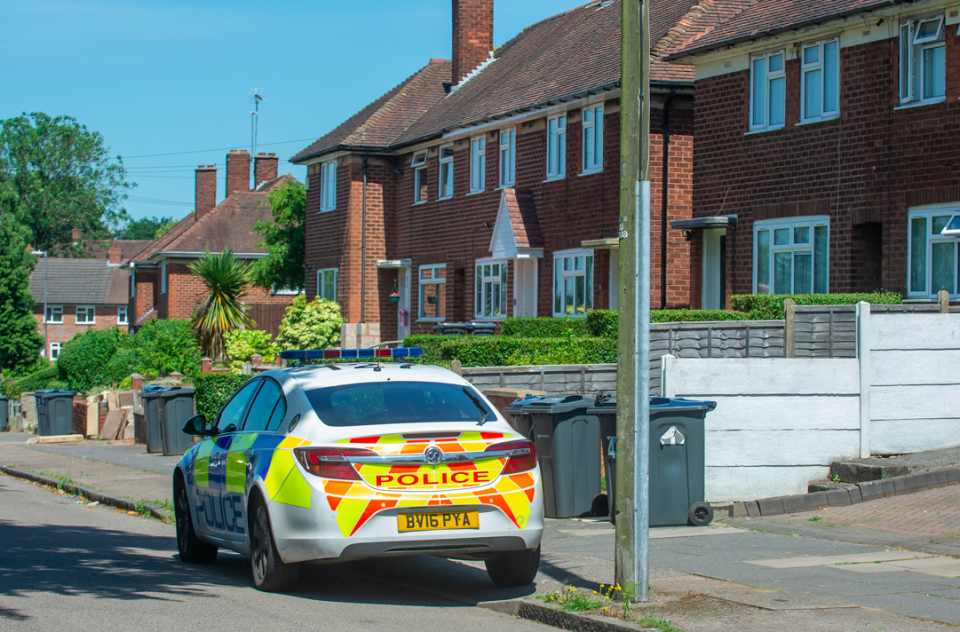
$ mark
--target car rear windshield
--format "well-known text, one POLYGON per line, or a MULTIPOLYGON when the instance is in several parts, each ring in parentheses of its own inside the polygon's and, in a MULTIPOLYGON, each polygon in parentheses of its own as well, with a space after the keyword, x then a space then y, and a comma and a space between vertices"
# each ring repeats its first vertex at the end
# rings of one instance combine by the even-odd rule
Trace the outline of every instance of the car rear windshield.
POLYGON ((453 421, 478 421, 486 419, 491 413, 474 389, 462 385, 428 382, 385 381, 336 386, 306 391, 307 397, 322 422, 330 426, 359 426, 366 425, 453 421))

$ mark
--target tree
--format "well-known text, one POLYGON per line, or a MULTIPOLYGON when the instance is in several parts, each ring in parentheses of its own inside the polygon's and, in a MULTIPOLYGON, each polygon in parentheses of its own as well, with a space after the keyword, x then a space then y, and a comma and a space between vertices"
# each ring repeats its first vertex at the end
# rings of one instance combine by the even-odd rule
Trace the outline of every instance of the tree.
POLYGON ((251 265, 250 278, 253 285, 269 291, 283 288, 304 291, 305 224, 306 191, 301 183, 294 181, 272 190, 265 203, 270 205, 273 221, 257 222, 253 227, 265 240, 256 246, 267 248, 268 255, 251 265))
POLYGON ((209 296, 201 302, 193 319, 192 326, 201 342, 201 348, 206 355, 218 361, 226 361, 224 334, 240 327, 252 327, 254 323, 244 310, 242 303, 248 278, 247 263, 235 258, 232 252, 228 249, 218 255, 214 255, 207 251, 203 257, 189 265, 189 269, 201 279, 209 292, 209 296))
MULTIPOLYGON (((0 213, 0 370, 5 369, 20 372, 35 366, 39 360, 39 352, 45 342, 38 330, 37 321, 33 315, 34 299, 30 291, 30 276, 37 261, 28 248, 29 231, 18 223, 12 213, 0 213)), ((12 194, 0 182, 0 199, 12 194)))
POLYGON ((132 220, 122 229, 115 234, 116 239, 127 240, 153 240, 157 238, 171 226, 176 223, 175 219, 167 217, 158 217, 154 216, 137 220, 132 220))
POLYGON ((305 350, 326 348, 339 344, 342 319, 340 307, 337 303, 324 299, 317 299, 308 303, 304 295, 300 295, 295 298, 293 305, 287 307, 276 342, 280 348, 305 350))
POLYGON ((120 157, 111 158, 100 133, 89 131, 74 118, 65 116, 52 117, 43 113, 32 113, 0 121, 0 182, 8 185, 12 193, 7 200, 7 210, 13 211, 29 231, 28 243, 55 256, 62 255, 84 256, 84 243, 73 243, 72 229, 83 230, 83 240, 102 240, 111 238, 109 227, 130 219, 122 204, 131 185, 125 181, 126 173, 120 157))

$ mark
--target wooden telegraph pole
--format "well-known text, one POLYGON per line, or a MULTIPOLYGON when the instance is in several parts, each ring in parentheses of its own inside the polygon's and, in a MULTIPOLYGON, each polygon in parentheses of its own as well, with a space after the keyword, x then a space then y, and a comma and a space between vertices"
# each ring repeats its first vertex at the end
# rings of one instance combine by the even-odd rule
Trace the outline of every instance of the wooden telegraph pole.
POLYGON ((635 586, 636 600, 647 601, 649 596, 649 561, 648 557, 649 497, 648 484, 650 261, 649 101, 649 0, 622 0, 621 104, 620 237, 619 277, 621 281, 619 307, 616 469, 616 528, 615 577, 621 587, 635 586))

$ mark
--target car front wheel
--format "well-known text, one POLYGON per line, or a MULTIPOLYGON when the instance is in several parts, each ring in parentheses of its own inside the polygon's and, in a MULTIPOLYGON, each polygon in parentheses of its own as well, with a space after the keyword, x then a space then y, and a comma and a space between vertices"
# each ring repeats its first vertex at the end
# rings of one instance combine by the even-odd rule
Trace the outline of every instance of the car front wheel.
POLYGON ((296 564, 288 564, 283 562, 277 551, 267 511, 262 500, 258 499, 253 503, 251 533, 252 537, 251 546, 251 566, 254 582, 257 589, 268 592, 287 592, 292 590, 298 582, 300 566, 296 564))
POLYGON ((485 566, 492 581, 500 587, 516 587, 530 584, 536 576, 539 566, 541 550, 539 544, 537 549, 505 552, 485 561, 485 566))
POLYGON ((176 528, 178 548, 181 561, 192 564, 208 564, 215 561, 219 547, 200 541, 197 537, 192 524, 188 494, 184 482, 178 479, 175 489, 176 500, 175 511, 176 528))

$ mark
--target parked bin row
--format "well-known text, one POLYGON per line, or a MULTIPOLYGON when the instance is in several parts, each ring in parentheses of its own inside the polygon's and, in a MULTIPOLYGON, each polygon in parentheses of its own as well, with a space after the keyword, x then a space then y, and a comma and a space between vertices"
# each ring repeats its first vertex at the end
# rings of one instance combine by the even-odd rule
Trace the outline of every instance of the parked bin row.
POLYGON ((148 454, 161 452, 165 455, 180 455, 185 453, 193 443, 193 437, 182 432, 181 429, 187 419, 194 415, 194 399, 195 389, 190 387, 153 385, 144 387, 142 396, 146 428, 146 445, 148 454))
POLYGON ((434 324, 433 331, 434 334, 443 335, 461 335, 486 336, 493 336, 496 332, 496 324, 489 322, 457 322, 453 323, 445 322, 434 324))
MULTIPOLYGON (((616 515, 616 398, 590 398, 579 395, 530 397, 515 400, 504 412, 512 415, 518 431, 535 442, 540 461, 546 516, 553 518, 564 518, 603 513, 600 479, 601 453, 606 481, 609 513, 612 523, 616 515)), ((704 501, 705 458, 704 423, 706 413, 716 408, 716 402, 676 398, 650 397, 649 466, 650 526, 705 525, 712 521, 712 511, 704 501)))

